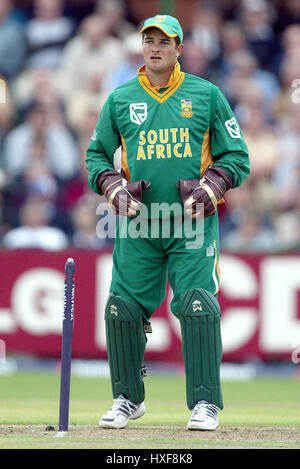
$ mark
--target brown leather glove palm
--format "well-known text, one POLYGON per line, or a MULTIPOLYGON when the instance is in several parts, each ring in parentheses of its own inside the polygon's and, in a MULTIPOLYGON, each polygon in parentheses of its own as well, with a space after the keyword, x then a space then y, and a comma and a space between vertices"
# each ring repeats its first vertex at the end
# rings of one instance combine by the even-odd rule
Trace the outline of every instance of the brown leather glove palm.
POLYGON ((200 180, 179 180, 177 185, 180 189, 186 212, 192 219, 205 218, 216 213, 217 204, 222 199, 225 192, 232 187, 232 180, 228 173, 223 168, 211 166, 206 171, 202 179, 200 180), (203 211, 197 211, 197 205, 203 204, 203 211))
POLYGON ((135 182, 128 182, 124 179, 122 177, 118 171, 103 171, 98 178, 97 184, 99 189, 106 197, 113 211, 117 214, 133 218, 139 213, 142 196, 142 190, 146 189, 150 186, 150 182, 143 180, 135 182))

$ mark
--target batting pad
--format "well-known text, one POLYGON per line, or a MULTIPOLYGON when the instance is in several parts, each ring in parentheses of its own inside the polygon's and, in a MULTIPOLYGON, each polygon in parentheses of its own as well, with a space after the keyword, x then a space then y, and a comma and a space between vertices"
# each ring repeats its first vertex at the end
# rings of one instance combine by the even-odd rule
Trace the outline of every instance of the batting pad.
POLYGON ((181 296, 176 314, 180 321, 182 336, 182 351, 185 364, 187 406, 192 410, 199 400, 205 400, 217 406, 222 410, 223 406, 220 384, 220 367, 222 355, 222 345, 220 327, 220 321, 221 313, 218 301, 211 293, 204 289, 199 288, 197 289, 189 289, 181 296))
POLYGON ((146 338, 144 332, 142 313, 138 306, 132 303, 126 299, 110 293, 105 310, 106 332, 108 363, 109 361, 112 388, 114 399, 122 394, 132 402, 136 404, 144 401, 144 385, 141 373, 141 367, 146 345, 146 338))

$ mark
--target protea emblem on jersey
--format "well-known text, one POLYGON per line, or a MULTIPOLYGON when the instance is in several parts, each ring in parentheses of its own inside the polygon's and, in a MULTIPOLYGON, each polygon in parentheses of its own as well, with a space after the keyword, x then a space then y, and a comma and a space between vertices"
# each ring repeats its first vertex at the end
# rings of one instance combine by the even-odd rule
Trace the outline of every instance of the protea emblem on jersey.
POLYGON ((191 99, 184 99, 186 100, 181 100, 181 115, 184 117, 192 117, 193 113, 192 108, 192 104, 191 99))
POLYGON ((138 125, 139 125, 144 122, 147 118, 147 103, 131 103, 130 106, 130 120, 134 123, 138 125))

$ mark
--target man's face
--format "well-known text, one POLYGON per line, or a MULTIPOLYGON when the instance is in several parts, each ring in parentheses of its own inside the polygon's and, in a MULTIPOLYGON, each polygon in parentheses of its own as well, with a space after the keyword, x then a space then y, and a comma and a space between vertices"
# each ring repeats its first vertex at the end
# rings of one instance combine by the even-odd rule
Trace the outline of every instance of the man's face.
POLYGON ((177 60, 183 49, 183 45, 181 43, 177 48, 175 38, 171 38, 165 35, 162 31, 157 28, 150 28, 145 31, 143 42, 143 51, 146 67, 154 73, 163 73, 168 70, 173 68, 177 60))

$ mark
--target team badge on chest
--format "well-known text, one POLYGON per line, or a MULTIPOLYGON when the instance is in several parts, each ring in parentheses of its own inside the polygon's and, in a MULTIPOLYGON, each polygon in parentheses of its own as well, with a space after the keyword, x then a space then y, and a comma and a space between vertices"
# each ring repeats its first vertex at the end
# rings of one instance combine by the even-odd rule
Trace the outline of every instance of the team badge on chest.
POLYGON ((192 117, 193 113, 192 108, 192 104, 191 99, 183 99, 185 100, 181 100, 181 114, 182 116, 187 118, 192 117))

